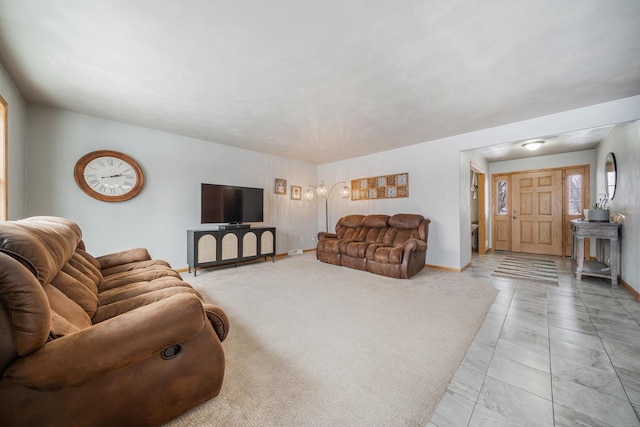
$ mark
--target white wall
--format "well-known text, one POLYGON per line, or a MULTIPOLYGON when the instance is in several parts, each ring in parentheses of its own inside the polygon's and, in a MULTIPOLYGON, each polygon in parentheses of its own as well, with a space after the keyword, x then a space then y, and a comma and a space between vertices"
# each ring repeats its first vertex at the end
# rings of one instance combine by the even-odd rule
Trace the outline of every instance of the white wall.
MULTIPOLYGON (((410 172, 410 197, 405 199, 388 199, 368 202, 335 200, 330 209, 330 229, 340 216, 352 213, 419 213, 432 219, 427 256, 428 264, 458 269, 467 264, 461 250, 467 252, 469 245, 468 219, 470 214, 461 200, 467 198, 469 165, 460 159, 460 151, 492 145, 601 126, 607 124, 624 122, 640 118, 640 96, 636 96, 511 124, 454 136, 420 144, 324 165, 318 167, 318 177, 330 185, 336 181, 403 172, 410 172)), ((320 219, 324 222, 322 212, 320 219)))
POLYGON ((610 201, 609 206, 611 213, 621 213, 625 215, 621 232, 621 278, 636 290, 640 292, 640 172, 640 122, 637 121, 615 127, 610 133, 598 146, 595 153, 596 161, 596 172, 597 194, 605 193, 604 170, 604 164, 607 153, 612 152, 615 156, 617 167, 617 186, 614 198, 610 201))
POLYGON ((25 210, 25 134, 26 106, 23 98, 0 63, 0 94, 8 104, 8 172, 8 219, 13 220, 23 217, 25 210))
POLYGON ((200 182, 257 187, 265 188, 265 224, 277 227, 277 253, 285 253, 291 249, 316 247, 310 236, 316 235, 317 211, 312 204, 290 200, 290 185, 302 185, 316 181, 317 165, 286 159, 121 123, 36 105, 27 104, 27 194, 26 215, 52 215, 66 217, 80 223, 90 253, 98 255, 133 247, 147 247, 153 257, 167 260, 175 268, 186 268, 186 229, 208 227, 200 224, 200 182), (76 185, 73 176, 74 163, 84 154, 101 148, 124 152, 137 160, 145 174, 145 186, 138 196, 126 202, 116 203, 101 202, 85 195, 76 185), (287 195, 274 195, 274 178, 287 179, 287 195))

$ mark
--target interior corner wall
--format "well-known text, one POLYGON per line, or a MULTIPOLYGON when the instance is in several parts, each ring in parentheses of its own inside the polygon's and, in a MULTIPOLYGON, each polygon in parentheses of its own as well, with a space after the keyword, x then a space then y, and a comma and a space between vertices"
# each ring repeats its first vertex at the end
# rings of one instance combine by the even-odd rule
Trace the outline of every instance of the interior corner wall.
MULTIPOLYGON (((471 219, 472 213, 470 183, 471 183, 471 164, 481 169, 488 177, 489 169, 489 164, 486 159, 474 150, 470 150, 460 152, 460 163, 459 168, 461 177, 459 193, 460 195, 460 243, 461 247, 460 254, 460 263, 461 267, 467 266, 471 261, 472 254, 471 247, 471 219)), ((487 211, 488 206, 478 206, 478 210, 485 209, 485 231, 489 230, 490 217, 487 211)), ((488 178, 485 182, 485 194, 490 194, 486 191, 489 189, 488 178)), ((484 201, 487 201, 487 196, 484 201)))
MULTIPOLYGON (((318 167, 318 178, 330 186, 339 181, 345 181, 349 183, 352 179, 405 172, 409 172, 409 198, 366 201, 340 200, 335 193, 329 203, 329 230, 333 229, 337 220, 342 216, 353 213, 370 214, 420 213, 431 220, 426 264, 461 270, 466 264, 466 252, 470 246, 469 224, 467 220, 470 214, 461 200, 468 197, 469 165, 461 160, 460 152, 487 146, 518 141, 640 119, 640 95, 510 124, 440 139, 419 144, 323 165, 318 167)), ((324 228, 324 207, 318 205, 319 223, 324 228)))
POLYGON ((77 222, 83 230, 83 237, 91 254, 99 255, 135 247, 147 247, 153 257, 167 260, 174 268, 186 268, 187 229, 201 229, 211 227, 200 223, 200 183, 224 184, 264 188, 264 225, 276 226, 276 253, 285 253, 290 250, 315 248, 317 210, 303 201, 291 200, 290 186, 314 182, 317 175, 317 165, 240 149, 205 141, 32 104, 27 104, 27 187, 26 216, 49 215, 66 217, 77 222), (145 184, 139 196, 121 203, 102 202, 89 197, 80 190, 74 181, 73 170, 76 161, 87 152, 108 149, 127 153, 139 163, 145 174, 145 184), (287 195, 274 195, 274 178, 287 179, 287 195))
POLYGON ((8 105, 8 145, 7 174, 8 196, 8 219, 13 220, 20 218, 24 216, 26 203, 25 198, 25 140, 26 104, 22 96, 5 70, 0 63, 0 95, 4 98, 8 105))
POLYGON ((605 193, 605 171, 604 167, 606 155, 611 152, 615 155, 617 170, 617 185, 614 197, 609 204, 609 208, 612 214, 617 213, 622 213, 626 217, 622 220, 621 239, 621 279, 640 293, 640 159, 640 120, 630 123, 616 126, 598 146, 595 154, 596 164, 595 173, 596 190, 599 195, 605 193))

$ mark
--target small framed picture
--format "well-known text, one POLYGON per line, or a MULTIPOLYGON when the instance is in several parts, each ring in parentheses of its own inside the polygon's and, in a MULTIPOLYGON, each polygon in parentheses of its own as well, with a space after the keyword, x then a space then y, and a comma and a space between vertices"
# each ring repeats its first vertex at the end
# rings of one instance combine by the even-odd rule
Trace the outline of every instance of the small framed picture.
POLYGON ((277 178, 275 180, 275 194, 284 195, 286 194, 286 189, 287 183, 285 179, 281 179, 277 178))
POLYGON ((301 200, 301 186, 297 186, 293 185, 291 187, 291 199, 294 200, 301 200))

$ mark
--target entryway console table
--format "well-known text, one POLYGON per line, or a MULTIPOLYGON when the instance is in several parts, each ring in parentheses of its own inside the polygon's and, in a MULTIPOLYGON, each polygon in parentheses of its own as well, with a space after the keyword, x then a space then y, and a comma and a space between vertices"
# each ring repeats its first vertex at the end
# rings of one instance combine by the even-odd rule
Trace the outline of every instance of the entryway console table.
POLYGON ((581 280, 582 275, 606 278, 610 279, 613 286, 618 285, 618 276, 620 257, 620 233, 621 225, 614 222, 592 222, 582 219, 570 220, 573 238, 572 259, 572 267, 576 275, 577 280, 581 280), (584 260, 584 240, 590 238, 596 238, 596 254, 597 262, 584 260), (610 241, 609 259, 610 257, 609 266, 605 264, 606 258, 604 242, 608 240, 610 241))
POLYGON ((241 228, 220 229, 212 230, 187 230, 188 248, 188 262, 189 274, 194 268, 194 277, 197 273, 197 267, 209 267, 226 264, 237 264, 238 262, 252 260, 262 257, 266 258, 270 256, 275 262, 276 240, 276 229, 272 227, 250 228, 241 228))

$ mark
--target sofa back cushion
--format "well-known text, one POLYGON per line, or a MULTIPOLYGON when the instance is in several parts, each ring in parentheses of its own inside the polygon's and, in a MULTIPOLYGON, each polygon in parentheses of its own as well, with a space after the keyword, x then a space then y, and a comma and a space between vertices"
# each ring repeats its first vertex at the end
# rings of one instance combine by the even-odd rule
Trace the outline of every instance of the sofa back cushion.
POLYGON ((389 218, 389 225, 390 227, 383 237, 383 243, 387 245, 400 246, 404 244, 408 239, 413 238, 427 241, 426 240, 426 233, 424 229, 429 220, 425 221, 423 216, 415 214, 396 214, 389 218))
POLYGON ((378 214, 374 215, 367 215, 362 221, 362 225, 366 227, 373 228, 384 228, 388 227, 388 223, 390 216, 388 215, 383 215, 378 214))
POLYGON ((39 282, 44 286, 50 283, 81 307, 89 317, 93 316, 98 306, 98 289, 103 279, 99 262, 84 250, 84 244, 81 239, 81 231, 77 224, 67 219, 54 217, 33 217, 24 220, 4 222, 0 226, 0 251, 11 254, 34 272, 39 282))
POLYGON ((0 366, 3 372, 7 364, 12 362, 12 358, 29 354, 42 346, 46 341, 50 330, 51 314, 48 301, 42 287, 31 271, 14 258, 0 252, 0 343, 0 366))
MULTIPOLYGON (((92 323, 91 320, 85 311, 76 303, 68 297, 61 291, 53 285, 46 284, 43 289, 49 301, 50 307, 53 311, 63 318, 69 323, 79 329, 84 329, 90 327, 92 323)), ((58 332, 60 331, 52 331, 52 335, 57 336, 65 335, 58 332)))
POLYGON ((12 254, 15 258, 20 257, 25 265, 29 264, 36 273, 37 280, 43 285, 49 282, 72 256, 81 240, 81 232, 78 226, 71 221, 52 217, 35 217, 13 222, 3 222, 0 228, 0 251, 12 254))
POLYGON ((424 218, 422 215, 412 214, 397 214, 390 217, 389 221, 389 225, 396 228, 401 229, 417 229, 421 223, 424 218))
POLYGON ((52 279, 51 284, 52 285, 81 307, 89 317, 93 317, 98 308, 98 298, 96 293, 92 288, 96 286, 86 277, 79 274, 72 275, 67 272, 74 270, 72 266, 66 264, 60 272, 52 279))
POLYGON ((362 220, 364 217, 364 215, 349 215, 341 218, 336 224, 336 232, 338 239, 351 239, 356 240, 360 232, 361 228, 362 220))

